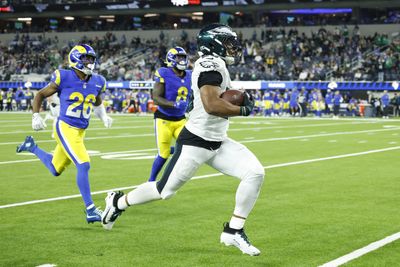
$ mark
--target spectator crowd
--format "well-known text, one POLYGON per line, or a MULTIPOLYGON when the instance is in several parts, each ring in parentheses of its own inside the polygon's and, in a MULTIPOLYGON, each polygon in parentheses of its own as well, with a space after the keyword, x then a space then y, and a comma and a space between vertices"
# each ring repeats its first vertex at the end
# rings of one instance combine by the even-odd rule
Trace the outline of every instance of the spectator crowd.
MULTIPOLYGON (((341 116, 382 117, 388 120, 389 116, 400 116, 400 93, 389 94, 386 90, 382 93, 367 92, 367 99, 357 98, 348 91, 332 91, 329 89, 324 92, 318 89, 308 91, 303 88, 295 88, 291 90, 287 89, 281 90, 252 90, 250 91, 255 101, 255 107, 251 115, 254 116, 277 117, 302 117, 313 116, 317 118, 324 117, 329 117, 338 118, 341 116)), ((156 108, 150 92, 146 90, 107 89, 102 96, 104 105, 108 113, 134 113, 138 115, 143 115, 155 112, 156 108)), ((7 90, 0 90, 0 111, 30 111, 32 108, 32 102, 34 94, 29 87, 24 89, 20 87, 15 90, 11 88, 7 90)), ((48 110, 50 104, 56 102, 51 99, 43 102, 42 110, 48 110)))
MULTIPOLYGON (((322 80, 383 81, 400 80, 400 38, 395 38, 391 40, 387 34, 361 35, 357 26, 350 32, 346 26, 338 26, 332 32, 322 28, 308 36, 300 33, 294 28, 290 30, 263 30, 259 37, 255 31, 251 39, 242 40, 243 54, 240 64, 229 67, 232 80, 322 80)), ((196 58, 196 41, 189 38, 186 32, 182 30, 181 37, 176 40, 172 38, 167 39, 162 30, 158 39, 141 40, 138 36, 129 40, 123 35, 119 40, 113 33, 109 32, 103 36, 90 39, 85 36, 81 37, 78 43, 88 43, 94 47, 98 55, 98 72, 110 80, 122 81, 127 80, 151 80, 155 70, 163 64, 166 52, 171 47, 178 45, 184 47, 189 54, 192 64, 196 58)), ((53 70, 67 65, 66 59, 69 51, 75 43, 71 41, 59 47, 57 37, 51 39, 40 36, 34 38, 27 34, 16 34, 14 40, 8 44, 0 44, 0 80, 10 80, 12 74, 50 74, 53 70)))
MULTIPOLYGON (((236 81, 279 80, 283 81, 287 80, 318 81, 324 80, 345 81, 391 81, 400 80, 400 38, 378 33, 364 36, 356 25, 351 31, 345 24, 330 31, 323 27, 308 35, 298 32, 297 28, 274 30, 266 28, 258 35, 255 30, 250 39, 244 39, 242 33, 238 31, 243 48, 243 55, 238 65, 229 66, 231 79, 236 81)), ((0 43, 0 80, 9 81, 16 75, 28 75, 37 74, 45 76, 44 80, 49 80, 51 73, 58 68, 68 67, 67 56, 71 48, 77 43, 88 43, 94 48, 98 55, 96 71, 111 81, 152 81, 155 70, 164 65, 165 54, 170 47, 181 46, 188 52, 191 68, 197 57, 196 52, 197 48, 196 41, 183 30, 177 39, 168 37, 168 32, 161 30, 158 39, 144 39, 137 37, 128 40, 124 34, 119 38, 111 31, 102 36, 89 38, 82 32, 79 40, 61 44, 57 37, 47 38, 43 35, 32 36, 27 33, 16 33, 13 40, 8 43, 0 43)), ((308 92, 300 88, 286 91, 253 91, 257 101, 254 115, 275 116, 305 116, 309 113, 314 113, 317 117, 326 114, 342 114, 353 115, 365 115, 359 107, 364 105, 363 100, 356 99, 347 94, 338 96, 333 92, 322 92, 315 90, 308 92)), ((104 98, 109 112, 128 112, 145 113, 153 110, 154 106, 149 92, 141 91, 127 91, 117 89, 105 92, 104 98)), ((0 96, 1 110, 29 110, 33 94, 27 90, 2 88, 0 96)), ((380 98, 371 98, 366 102, 371 104, 378 116, 387 116, 385 106, 392 105, 394 113, 398 109, 399 95, 390 96, 389 102, 380 98)), ((236 21, 232 20, 228 23, 235 25, 236 21)))

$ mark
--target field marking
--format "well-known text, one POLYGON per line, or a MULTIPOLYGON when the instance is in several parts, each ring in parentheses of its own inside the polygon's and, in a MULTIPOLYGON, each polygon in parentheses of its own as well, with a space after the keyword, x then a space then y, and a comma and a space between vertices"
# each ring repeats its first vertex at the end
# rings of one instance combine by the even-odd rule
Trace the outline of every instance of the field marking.
POLYGON ((0 162, 0 165, 11 164, 18 163, 31 162, 35 161, 39 161, 40 160, 36 158, 34 159, 18 160, 8 161, 4 161, 0 162))
POLYGON ((270 117, 266 118, 266 117, 261 116, 259 117, 236 117, 234 118, 238 120, 253 119, 260 119, 272 121, 282 120, 283 121, 334 121, 365 121, 376 122, 395 123, 400 122, 400 120, 396 118, 388 119, 390 120, 379 118, 353 118, 340 117, 339 120, 335 119, 331 117, 326 117, 318 118, 318 120, 315 119, 315 117, 270 117))
MULTIPOLYGON (((383 129, 367 130, 360 131, 342 132, 338 132, 322 134, 311 135, 299 136, 285 137, 262 139, 248 139, 237 141, 240 143, 248 143, 263 142, 280 141, 289 140, 302 139, 299 141, 308 141, 308 138, 312 138, 329 136, 340 135, 352 134, 365 133, 378 132, 385 131, 400 130, 400 128, 387 128, 383 129)), ((128 151, 108 152, 98 154, 90 155, 93 156, 99 156, 116 153, 121 153, 140 152, 144 151, 155 150, 154 148, 152 149, 132 150, 128 151)), ((101 137, 101 139, 118 138, 144 136, 152 136, 155 134, 146 134, 142 135, 135 135, 113 136, 109 136, 101 137)), ((6 161, 0 162, 0 165, 9 164, 28 162, 36 161, 39 159, 30 159, 28 160, 22 160, 6 161)), ((55 142, 55 140, 45 140, 43 141, 38 141, 35 143, 55 142)), ((99 137, 90 137, 84 139, 87 140, 100 139, 99 137)), ((337 140, 329 140, 328 143, 337 142, 337 140)), ((11 143, 6 144, 20 144, 21 142, 11 143)), ((7 143, 0 143, 2 145, 7 143)))
POLYGON ((372 243, 364 247, 354 251, 341 257, 324 264, 319 266, 320 267, 336 267, 344 264, 352 260, 362 256, 368 253, 386 245, 399 239, 400 239, 400 232, 393 234, 382 239, 372 243))
MULTIPOLYGON (((376 124, 376 122, 353 122, 351 123, 347 122, 342 123, 327 123, 313 124, 291 125, 272 126, 254 127, 250 129, 248 127, 242 128, 230 129, 230 131, 241 131, 252 130, 273 129, 297 128, 317 127, 320 126, 328 126, 345 125, 368 124, 376 124)), ((146 124, 147 125, 124 126, 119 126, 113 127, 106 129, 104 127, 92 128, 89 127, 87 130, 89 132, 96 130, 114 130, 127 129, 150 128, 154 128, 154 125, 150 125, 146 124)), ((30 130, 20 130, 5 132, 4 131, 0 132, 0 135, 12 134, 27 133, 34 131, 29 129, 30 130)), ((50 130, 43 130, 39 133, 50 133, 54 130, 48 129, 50 130)), ((254 125, 249 123, 248 125, 254 125)), ((398 127, 397 125, 392 127, 398 127)), ((30 125, 28 125, 30 129, 30 127, 30 125)), ((236 123, 231 123, 234 124, 236 123)))
MULTIPOLYGON (((260 139, 250 139, 250 140, 246 138, 245 140, 237 141, 240 143, 244 143, 265 142, 278 141, 291 140, 300 139, 300 141, 308 141, 308 138, 312 138, 328 136, 341 135, 351 134, 366 133, 396 130, 400 130, 400 128, 384 128, 386 129, 366 130, 362 131, 342 132, 338 132, 322 134, 310 135, 301 136, 283 137, 276 138, 260 139)), ((131 150, 127 151, 109 152, 102 153, 90 155, 93 156, 99 156, 117 153, 121 153, 140 152, 146 151, 155 150, 154 147, 153 149, 131 150)), ((6 161, 0 162, 0 165, 9 164, 29 162, 38 161, 38 159, 30 159, 28 160, 20 160, 6 161)), ((39 141, 36 143, 54 142, 54 140, 45 140, 43 141, 39 141)), ((134 135, 135 137, 140 136, 149 136, 147 135, 153 136, 153 134, 147 134, 143 135, 134 135)), ((104 139, 114 138, 117 136, 105 136, 104 139)), ((98 137, 89 137, 88 140, 99 139, 98 137)), ((118 136, 121 138, 126 137, 132 137, 132 135, 126 135, 122 136, 118 136)), ((328 143, 337 142, 337 140, 329 140, 328 143)), ((392 142, 388 144, 396 144, 392 142)), ((15 143, 20 144, 21 142, 15 143)), ((0 143, 0 145, 3 144, 5 143, 0 143)))
MULTIPOLYGON (((85 137, 84 141, 85 140, 89 140, 106 139, 122 138, 135 137, 141 137, 154 136, 154 133, 149 133, 147 134, 131 134, 125 135, 107 136, 89 137, 85 137)), ((0 145, 17 145, 21 144, 23 140, 19 141, 21 142, 8 142, 0 143, 0 145)), ((49 140, 44 140, 34 141, 37 143, 47 143, 56 142, 55 139, 51 139, 49 140)))
POLYGON ((377 132, 387 131, 400 130, 400 126, 399 128, 387 128, 383 129, 367 130, 356 131, 342 132, 337 132, 322 134, 306 135, 302 136, 284 137, 272 138, 264 139, 248 140, 238 141, 241 143, 263 142, 275 141, 286 140, 300 139, 307 138, 321 137, 339 135, 343 135, 365 133, 371 134, 377 132))
MULTIPOLYGON (((100 131, 107 130, 114 130, 129 129, 148 128, 154 128, 154 126, 152 125, 138 125, 134 126, 116 126, 109 128, 100 127, 96 128, 89 128, 85 131, 89 132, 97 130, 102 130, 100 131)), ((1 132, 0 135, 13 134, 24 133, 31 132, 34 130, 30 129, 28 130, 21 130, 6 132, 1 132)), ((49 133, 53 132, 53 130, 41 130, 40 133, 49 133)))
MULTIPOLYGON (((90 153, 90 151, 88 151, 90 156, 92 157, 97 156, 104 156, 117 155, 127 153, 149 152, 153 151, 157 151, 157 149, 156 148, 152 148, 150 149, 131 150, 125 151, 108 152, 98 153, 90 153)), ((37 158, 34 159, 20 160, 6 161, 0 162, 0 165, 29 162, 38 161, 40 160, 37 158)), ((19 155, 30 156, 34 156, 36 155, 27 152, 25 153, 17 154, 19 155)))
MULTIPOLYGON (((296 165, 316 162, 343 158, 352 157, 370 154, 396 150, 400 149, 400 146, 394 146, 396 147, 391 147, 366 151, 339 155, 327 157, 313 159, 298 161, 284 163, 271 165, 263 167, 266 169, 270 169, 283 167, 296 165)), ((17 203, 8 204, 0 206, 0 209, 15 207, 34 204, 61 200, 81 197, 80 193, 75 195, 65 196, 46 199, 36 200, 17 203)), ((111 189, 92 192, 92 195, 95 195, 105 193, 111 191, 130 189, 135 189, 138 185, 131 186, 111 189)), ((210 174, 199 176, 195 176, 190 180, 194 180, 206 178, 218 176, 222 176, 225 174, 219 173, 213 173, 215 174, 210 174)))
MULTIPOLYGON (((369 130, 352 131, 346 132, 336 132, 323 134, 319 134, 300 136, 284 137, 264 139, 238 141, 242 143, 259 142, 263 142, 283 140, 288 140, 302 138, 308 138, 328 136, 337 135, 355 134, 362 133, 367 133, 370 135, 375 132, 388 131, 400 130, 400 127, 396 128, 389 128, 369 130)), ((137 137, 141 137, 154 136, 154 133, 147 134, 131 134, 112 136, 85 137, 85 140, 92 140, 105 139, 120 138, 137 137)), ((8 142, 0 143, 0 145, 19 145, 22 141, 18 142, 8 142)), ((38 143, 44 143, 55 142, 55 139, 48 140, 36 141, 34 142, 38 143)), ((228 132, 235 131, 239 131, 233 129, 228 132)), ((249 130, 247 127, 242 130, 249 130)), ((265 128, 268 129, 268 127, 265 128)), ((254 129, 249 129, 252 130, 254 129)))

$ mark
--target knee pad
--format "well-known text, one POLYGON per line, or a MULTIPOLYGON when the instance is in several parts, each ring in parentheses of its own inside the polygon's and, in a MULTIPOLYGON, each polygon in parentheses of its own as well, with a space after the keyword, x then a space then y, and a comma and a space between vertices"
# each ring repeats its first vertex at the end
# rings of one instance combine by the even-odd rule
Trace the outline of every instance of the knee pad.
POLYGON ((263 183, 265 175, 265 170, 261 164, 257 164, 259 165, 252 167, 248 173, 246 175, 244 179, 247 180, 251 180, 251 181, 259 183, 260 185, 263 183))
POLYGON ((87 171, 87 173, 90 169, 90 163, 88 162, 87 162, 80 164, 76 165, 76 166, 79 172, 80 171, 87 171))
POLYGON ((159 148, 159 156, 165 159, 168 159, 171 153, 171 149, 169 145, 168 146, 167 148, 165 147, 164 146, 159 148))

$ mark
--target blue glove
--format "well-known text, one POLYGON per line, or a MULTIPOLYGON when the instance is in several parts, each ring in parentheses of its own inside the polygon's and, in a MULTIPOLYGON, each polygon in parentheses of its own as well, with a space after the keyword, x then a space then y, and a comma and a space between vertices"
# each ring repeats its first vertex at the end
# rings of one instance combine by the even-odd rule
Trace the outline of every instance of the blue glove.
POLYGON ((186 101, 182 100, 179 101, 174 103, 174 108, 181 110, 186 110, 188 103, 186 101))

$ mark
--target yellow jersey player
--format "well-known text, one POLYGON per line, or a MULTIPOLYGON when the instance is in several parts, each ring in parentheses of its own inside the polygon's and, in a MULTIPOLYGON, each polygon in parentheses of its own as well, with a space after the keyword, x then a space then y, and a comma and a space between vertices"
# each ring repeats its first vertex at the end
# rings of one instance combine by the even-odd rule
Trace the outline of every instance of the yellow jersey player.
POLYGON ((188 57, 186 51, 180 47, 176 47, 169 50, 166 56, 166 61, 167 67, 159 68, 155 73, 155 84, 153 90, 153 99, 158 108, 154 115, 155 122, 155 131, 158 153, 153 163, 149 181, 155 181, 158 174, 168 158, 173 152, 171 145, 172 138, 177 138, 183 127, 186 121, 185 114, 189 99, 191 84, 191 71, 187 70, 188 64, 188 57))
POLYGON ((85 130, 88 126, 92 110, 103 122, 107 128, 111 127, 112 119, 108 116, 102 103, 101 94, 106 88, 106 81, 103 76, 93 73, 96 62, 96 54, 94 50, 91 46, 84 44, 73 46, 68 56, 69 64, 70 69, 61 69, 57 70, 52 74, 50 83, 39 91, 36 95, 33 102, 33 111, 32 128, 37 131, 46 128, 46 124, 39 114, 40 107, 44 99, 56 93, 59 97, 60 101, 60 113, 54 131, 57 144, 53 155, 48 153, 41 149, 36 145, 32 136, 28 136, 22 144, 17 147, 17 152, 28 151, 36 155, 54 176, 59 176, 72 161, 77 169, 77 184, 86 207, 86 219, 89 224, 101 220, 101 212, 94 204, 91 195, 89 180, 90 159, 83 141, 85 134, 85 130))

